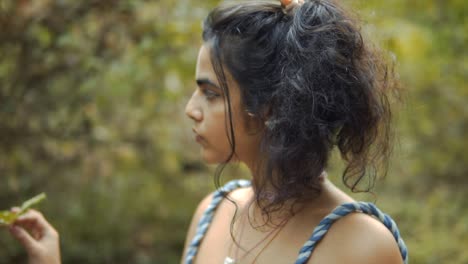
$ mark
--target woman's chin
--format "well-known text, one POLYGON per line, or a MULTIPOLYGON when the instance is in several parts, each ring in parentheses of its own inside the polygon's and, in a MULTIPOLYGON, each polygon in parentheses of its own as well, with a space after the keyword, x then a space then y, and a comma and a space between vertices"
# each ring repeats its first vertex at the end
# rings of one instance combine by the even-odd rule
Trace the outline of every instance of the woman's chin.
POLYGON ((207 164, 211 165, 218 164, 222 162, 219 157, 220 156, 215 154, 217 153, 213 153, 203 148, 201 148, 200 152, 202 160, 207 164))
POLYGON ((206 164, 213 165, 224 163, 225 163, 228 157, 229 156, 225 154, 221 154, 217 152, 213 152, 202 148, 200 151, 201 157, 202 159, 206 164))

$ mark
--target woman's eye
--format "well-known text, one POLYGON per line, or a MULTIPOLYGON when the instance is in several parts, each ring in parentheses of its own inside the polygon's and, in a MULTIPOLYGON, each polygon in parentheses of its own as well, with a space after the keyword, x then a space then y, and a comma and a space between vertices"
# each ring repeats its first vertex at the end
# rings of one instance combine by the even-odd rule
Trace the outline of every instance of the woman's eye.
POLYGON ((212 100, 220 96, 219 94, 209 89, 203 89, 202 91, 205 96, 208 100, 212 100))

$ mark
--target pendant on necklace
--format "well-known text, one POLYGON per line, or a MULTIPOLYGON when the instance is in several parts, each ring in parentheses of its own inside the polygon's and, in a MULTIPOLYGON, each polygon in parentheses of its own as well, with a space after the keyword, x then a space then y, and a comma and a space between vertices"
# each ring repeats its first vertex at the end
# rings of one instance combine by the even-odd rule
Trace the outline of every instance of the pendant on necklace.
POLYGON ((229 257, 226 257, 223 264, 236 264, 236 261, 233 259, 229 257))

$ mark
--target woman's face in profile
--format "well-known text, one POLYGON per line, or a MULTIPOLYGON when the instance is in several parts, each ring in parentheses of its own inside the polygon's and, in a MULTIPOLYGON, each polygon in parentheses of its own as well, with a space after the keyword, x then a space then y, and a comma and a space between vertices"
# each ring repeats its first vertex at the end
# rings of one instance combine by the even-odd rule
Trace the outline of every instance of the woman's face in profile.
MULTIPOLYGON (((197 86, 186 106, 185 111, 188 117, 194 121, 193 130, 195 135, 195 139, 201 146, 200 152, 203 160, 209 164, 213 164, 225 162, 231 152, 231 146, 229 142, 230 133, 229 120, 228 118, 226 97, 219 83, 211 62, 210 47, 205 44, 200 48, 196 66, 196 78, 197 86)), ((246 118, 248 118, 243 106, 242 108, 239 87, 226 72, 227 83, 231 102, 232 120, 234 130, 236 149, 233 161, 238 161, 249 162, 255 154, 260 139, 259 134, 253 135, 246 130, 246 118)))

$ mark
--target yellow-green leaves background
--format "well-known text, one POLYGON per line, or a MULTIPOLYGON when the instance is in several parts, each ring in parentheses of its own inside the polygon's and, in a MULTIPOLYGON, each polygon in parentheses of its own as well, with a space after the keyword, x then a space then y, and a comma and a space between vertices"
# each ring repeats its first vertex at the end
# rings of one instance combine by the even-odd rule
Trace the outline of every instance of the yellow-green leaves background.
MULTIPOLYGON (((46 192, 49 199, 39 207, 61 234, 63 263, 178 263, 187 227, 198 201, 213 189, 213 168, 205 166, 199 159, 197 145, 192 141, 190 121, 183 114, 184 105, 194 86, 194 71, 197 52, 201 42, 201 21, 219 1, 67 0, 0 0, 0 209, 6 209, 40 192, 46 192)), ((354 195, 358 199, 370 199, 395 218, 409 247, 411 263, 468 263, 468 152, 468 105, 466 101, 468 94, 468 2, 461 0, 420 0, 410 1, 342 0, 344 4, 353 8, 362 19, 364 31, 368 37, 394 54, 404 90, 405 103, 398 106, 395 129, 399 137, 387 179, 377 182, 377 197, 354 195)), ((26 263, 26 254, 3 228, 0 232, 0 263, 26 263)), ((330 167, 331 179, 340 184, 340 161, 336 159, 330 167)), ((245 168, 227 168, 226 177, 247 177, 245 168)))

